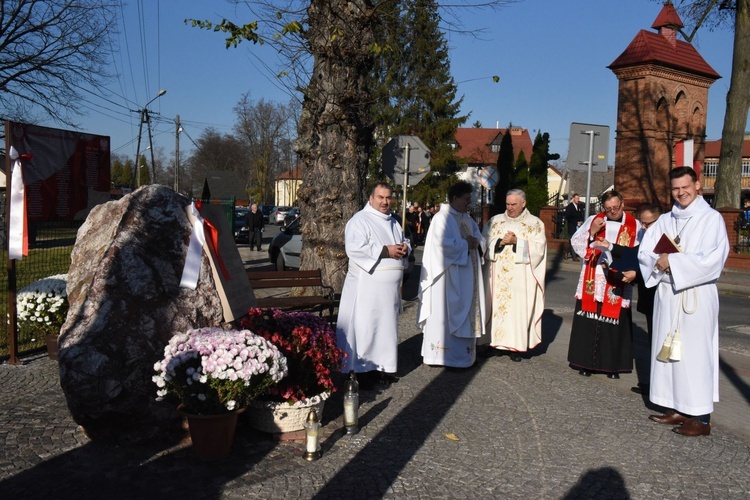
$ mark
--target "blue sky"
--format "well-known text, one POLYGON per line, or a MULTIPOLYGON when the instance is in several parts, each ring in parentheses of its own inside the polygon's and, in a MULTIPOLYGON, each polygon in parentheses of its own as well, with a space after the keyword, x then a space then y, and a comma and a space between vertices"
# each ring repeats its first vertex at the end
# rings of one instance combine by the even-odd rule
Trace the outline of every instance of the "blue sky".
MULTIPOLYGON (((537 130, 551 133, 551 150, 567 157, 570 122, 579 122, 610 126, 610 165, 613 161, 618 79, 607 67, 628 45, 640 29, 650 29, 663 4, 649 0, 525 0, 494 11, 460 11, 461 21, 466 29, 485 29, 480 40, 452 33, 445 34, 450 48, 452 74, 464 99, 461 113, 472 113, 464 126, 480 121, 484 127, 506 127, 509 123, 529 129, 533 137, 537 130), (500 76, 499 84, 492 81, 492 75, 500 76)), ((87 115, 79 120, 83 131, 111 136, 112 152, 134 157, 138 132, 138 114, 128 110, 141 108, 163 88, 168 92, 148 106, 156 115, 152 121, 155 147, 161 149, 166 159, 173 159, 175 143, 174 117, 179 114, 186 134, 180 135, 180 150, 188 153, 195 149, 190 139, 197 140, 206 126, 230 133, 234 122, 233 108, 244 92, 250 92, 253 99, 288 103, 290 96, 273 78, 280 68, 273 48, 244 42, 237 48, 224 49, 223 35, 184 25, 184 18, 220 20, 224 16, 241 23, 253 20, 244 9, 235 14, 233 6, 221 0, 131 0, 122 10, 124 22, 119 36, 121 51, 112 55, 113 71, 122 75, 108 86, 110 102, 89 98, 87 115)), ((725 100, 731 74, 732 34, 729 30, 711 32, 704 30, 692 41, 703 57, 722 77, 709 90, 707 139, 719 139, 723 124, 725 100)), ((148 138, 144 128, 141 150, 147 148, 148 138)))

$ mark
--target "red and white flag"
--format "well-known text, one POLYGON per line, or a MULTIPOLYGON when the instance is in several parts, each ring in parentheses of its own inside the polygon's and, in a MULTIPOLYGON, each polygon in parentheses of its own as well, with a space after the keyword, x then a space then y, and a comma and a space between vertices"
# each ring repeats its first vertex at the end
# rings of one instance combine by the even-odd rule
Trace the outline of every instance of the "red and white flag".
POLYGON ((22 256, 28 256, 28 237, 27 220, 25 187, 23 177, 23 171, 21 157, 18 153, 15 148, 10 146, 10 157, 12 162, 11 173, 10 206, 9 223, 8 256, 10 260, 22 260, 22 256))

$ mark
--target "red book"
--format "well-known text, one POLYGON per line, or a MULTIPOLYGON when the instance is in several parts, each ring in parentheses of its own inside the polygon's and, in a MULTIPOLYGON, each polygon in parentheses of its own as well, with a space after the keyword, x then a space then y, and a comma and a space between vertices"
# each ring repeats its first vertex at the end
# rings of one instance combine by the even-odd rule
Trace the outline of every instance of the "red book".
POLYGON ((661 254, 682 253, 679 247, 671 237, 665 233, 663 234, 653 249, 653 253, 657 254, 661 254))

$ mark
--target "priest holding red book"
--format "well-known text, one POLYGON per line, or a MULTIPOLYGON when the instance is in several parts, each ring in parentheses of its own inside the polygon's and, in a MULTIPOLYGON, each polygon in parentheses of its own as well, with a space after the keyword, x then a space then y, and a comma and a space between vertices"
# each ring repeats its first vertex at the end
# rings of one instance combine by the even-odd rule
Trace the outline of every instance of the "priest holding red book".
POLYGON ((664 415, 650 415, 650 419, 656 422, 675 426, 672 431, 685 436, 710 435, 710 415, 719 397, 719 369, 718 324, 719 302, 716 282, 720 276, 729 252, 729 244, 723 217, 699 195, 700 183, 694 170, 689 167, 678 167, 669 172, 672 197, 675 201, 671 212, 661 216, 645 235, 640 245, 638 254, 640 269, 647 287, 656 287, 654 307, 650 401, 667 409, 664 415), (677 251, 669 251, 672 244, 678 246, 677 251))

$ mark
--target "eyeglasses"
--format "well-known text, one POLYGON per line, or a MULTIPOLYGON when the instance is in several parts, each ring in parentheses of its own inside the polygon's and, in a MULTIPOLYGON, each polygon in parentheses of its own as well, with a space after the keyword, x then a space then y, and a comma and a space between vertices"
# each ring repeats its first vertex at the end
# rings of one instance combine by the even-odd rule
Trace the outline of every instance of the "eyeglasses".
POLYGON ((615 212, 619 211, 622 207, 622 204, 620 204, 614 207, 604 207, 604 211, 607 212, 615 212))
POLYGON ((656 222, 656 220, 650 221, 645 221, 641 220, 640 222, 642 227, 644 228, 648 228, 649 227, 656 222))

